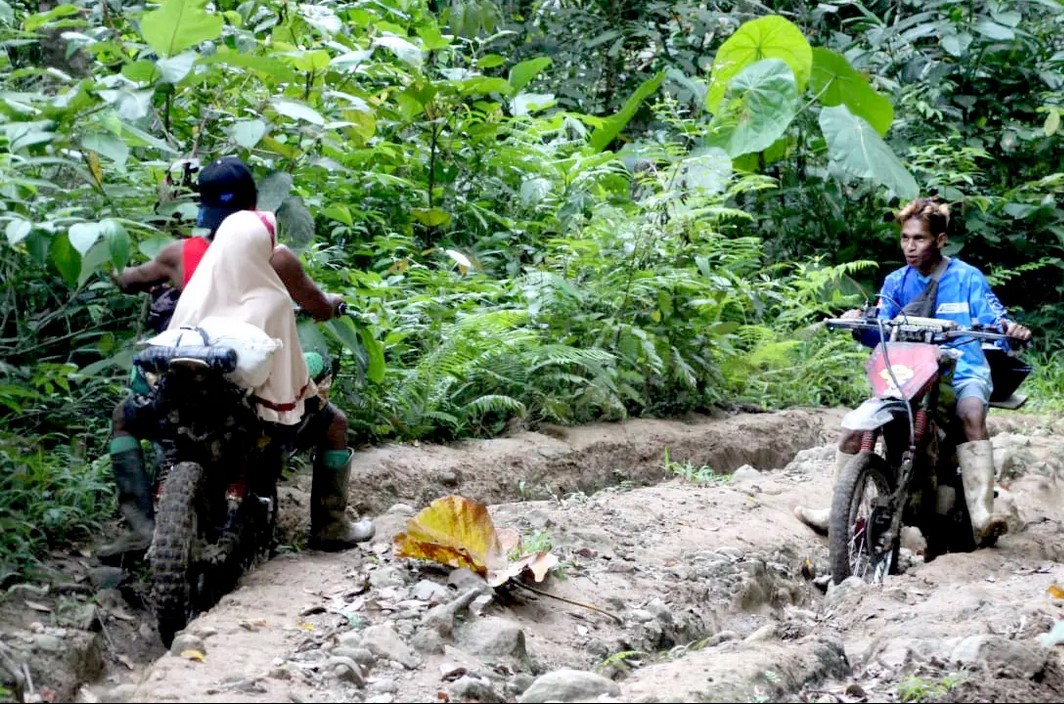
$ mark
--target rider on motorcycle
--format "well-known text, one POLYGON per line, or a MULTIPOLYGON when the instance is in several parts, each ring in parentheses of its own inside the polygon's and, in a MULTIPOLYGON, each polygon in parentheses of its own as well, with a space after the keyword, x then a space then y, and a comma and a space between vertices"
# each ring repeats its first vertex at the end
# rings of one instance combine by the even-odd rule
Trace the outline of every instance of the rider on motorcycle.
MULTIPOLYGON (((975 324, 994 325, 1013 338, 1027 341, 1032 336, 1029 329, 1007 319, 1005 310, 978 269, 955 258, 946 257, 942 251, 946 243, 950 214, 949 205, 927 198, 917 198, 900 210, 895 219, 901 227, 901 246, 907 265, 888 275, 879 294, 879 318, 888 320, 903 312, 909 315, 945 319, 969 328, 975 324)), ((990 369, 979 342, 974 340, 960 346, 961 357, 957 361, 951 383, 956 399, 956 414, 962 423, 967 442, 958 445, 957 451, 965 497, 977 545, 983 545, 1008 531, 1003 515, 994 513, 994 467, 987 425, 987 414, 992 387, 990 369)), ((862 433, 845 430, 841 436, 836 455, 835 478, 860 450, 862 433)), ((818 532, 827 533, 831 509, 811 509, 799 506, 794 509, 797 517, 818 532)), ((953 502, 952 488, 940 486, 938 503, 943 514, 953 502)), ((862 344, 874 348, 880 341, 878 332, 870 331, 855 335, 862 344)), ((850 310, 841 317, 858 318, 864 313, 860 310, 850 310)))
MULTIPOLYGON (((128 293, 166 289, 153 298, 150 326, 158 333, 168 325, 180 293, 191 279, 223 220, 230 215, 241 210, 254 208, 257 202, 257 189, 251 172, 241 160, 235 157, 224 157, 213 162, 199 172, 198 183, 200 207, 196 225, 209 231, 205 237, 192 237, 174 242, 164 247, 147 263, 125 268, 113 277, 121 291, 128 293)), ((127 420, 135 415, 135 407, 132 394, 117 402, 112 414, 112 436, 109 446, 113 472, 119 494, 119 507, 130 529, 115 541, 97 549, 97 556, 105 560, 145 549, 150 545, 154 526, 152 518, 153 508, 139 440, 145 433, 135 431, 127 420)), ((181 162, 187 168, 190 162, 181 162)))
MULTIPOLYGON (((346 549, 373 537, 374 526, 366 520, 354 525, 345 518, 351 451, 346 445, 347 418, 332 404, 320 402, 295 332, 292 299, 318 321, 333 318, 343 301, 339 296, 325 294, 306 273, 294 252, 276 242, 273 214, 254 212, 258 195, 248 168, 236 158, 226 157, 206 167, 200 176, 201 188, 206 179, 211 187, 202 192, 198 224, 211 230, 213 241, 188 269, 188 259, 183 259, 182 292, 169 327, 193 325, 209 315, 221 315, 254 324, 285 344, 275 355, 270 377, 263 386, 254 390, 257 412, 264 421, 290 427, 309 417, 300 439, 317 445, 311 501, 312 525, 311 546, 326 549, 346 549)), ((150 486, 138 438, 150 436, 152 419, 138 417, 139 407, 128 398, 116 409, 111 454, 122 512, 131 531, 97 552, 102 558, 149 547, 154 527, 150 486)), ((148 276, 143 273, 127 278, 137 282, 148 276)), ((155 261, 156 273, 166 267, 155 261)))

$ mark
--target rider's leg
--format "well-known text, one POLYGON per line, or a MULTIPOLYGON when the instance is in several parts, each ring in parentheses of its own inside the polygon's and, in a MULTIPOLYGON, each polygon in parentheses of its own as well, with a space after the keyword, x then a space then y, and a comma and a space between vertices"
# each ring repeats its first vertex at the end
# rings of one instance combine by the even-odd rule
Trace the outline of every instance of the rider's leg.
POLYGON ((325 550, 342 550, 371 539, 376 532, 371 521, 364 520, 354 524, 347 519, 348 487, 350 479, 352 450, 347 447, 347 416, 330 402, 320 413, 329 420, 327 424, 323 421, 324 430, 316 450, 311 496, 311 530, 310 547, 325 550))
POLYGON ((957 451, 965 500, 968 508, 976 543, 982 545, 990 545, 1009 529, 1004 516, 994 513, 994 486, 995 472, 986 422, 989 397, 989 386, 980 379, 968 379, 953 383, 957 396, 957 414, 963 425, 967 442, 958 445, 957 451))
POLYGON ((140 444, 128 428, 127 415, 132 408, 131 403, 132 397, 128 397, 117 404, 113 412, 113 429, 109 449, 114 477, 118 491, 119 509, 129 525, 129 530, 112 543, 102 546, 97 552, 98 557, 107 558, 130 552, 148 549, 154 532, 153 507, 149 481, 140 444))
MULTIPOLYGON (((842 470, 860 450, 861 440, 861 432, 844 430, 839 440, 836 455, 833 479, 833 485, 837 480, 842 470)), ((797 518, 818 532, 827 533, 830 519, 830 507, 813 509, 800 506, 796 506, 794 512, 797 518)))

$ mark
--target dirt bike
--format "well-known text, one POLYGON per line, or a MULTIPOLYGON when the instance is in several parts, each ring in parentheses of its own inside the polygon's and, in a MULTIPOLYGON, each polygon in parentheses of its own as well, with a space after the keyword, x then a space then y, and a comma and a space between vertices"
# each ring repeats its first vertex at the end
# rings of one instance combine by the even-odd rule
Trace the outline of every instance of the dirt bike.
MULTIPOLYGON (((141 402, 152 405, 151 413, 158 423, 156 440, 161 452, 155 478, 156 513, 154 537, 148 552, 152 593, 159 635, 166 648, 194 615, 214 605, 253 563, 270 558, 276 550, 277 484, 295 448, 296 425, 281 436, 271 433, 258 418, 247 391, 225 378, 237 368, 237 354, 231 347, 208 346, 150 347, 135 355, 134 364, 153 381, 151 392, 141 402)), ((326 365, 314 379, 322 391, 328 389, 337 365, 326 365)), ((311 421, 309 412, 302 424, 311 421)))
POLYGON ((1011 354, 991 343, 1011 339, 986 327, 965 329, 948 320, 903 316, 890 320, 879 320, 873 307, 860 319, 826 319, 827 329, 876 330, 885 342, 878 345, 865 365, 873 396, 843 418, 842 427, 862 433, 861 451, 842 469, 835 483, 829 526, 829 550, 833 581, 837 584, 853 574, 874 583, 897 571, 903 525, 916 526, 926 539, 925 562, 947 552, 969 552, 976 548, 956 456, 956 446, 966 440, 955 410, 949 380, 960 352, 951 346, 981 340, 990 365, 994 389, 990 406, 1012 409, 1020 408, 1027 398, 1013 393, 1032 370, 1011 354), (952 506, 936 505, 940 485, 953 488, 952 506))

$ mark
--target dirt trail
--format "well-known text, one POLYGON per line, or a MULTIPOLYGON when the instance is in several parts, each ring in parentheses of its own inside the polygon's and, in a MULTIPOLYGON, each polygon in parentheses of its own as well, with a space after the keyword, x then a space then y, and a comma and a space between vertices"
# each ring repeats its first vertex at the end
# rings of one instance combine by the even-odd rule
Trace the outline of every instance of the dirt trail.
MULTIPOLYGON (((819 505, 828 499, 838 412, 792 412, 676 422, 650 421, 575 429, 446 447, 391 447, 364 453, 358 467, 374 478, 362 505, 378 510, 378 542, 337 556, 311 552, 280 556, 245 576, 239 588, 191 624, 175 655, 165 654, 133 605, 117 621, 106 597, 98 618, 110 643, 92 681, 75 695, 79 701, 634 701, 889 701, 893 700, 1060 701, 1064 686, 1058 650, 1038 642, 1064 615, 1049 587, 1064 584, 1060 514, 1064 475, 1064 441, 1049 421, 1016 415, 993 420, 995 454, 1015 530, 993 550, 946 556, 928 564, 907 549, 909 568, 877 588, 850 580, 823 592, 827 544, 792 517, 795 504, 819 505), (450 492, 494 502, 530 498, 491 506, 495 524, 549 537, 564 565, 564 579, 550 577, 540 589, 611 612, 614 617, 516 588, 483 594, 469 575, 391 556, 390 539, 418 506, 450 492), (674 461, 736 474, 700 483, 662 473, 664 448, 674 461)), ((306 498, 299 485, 287 492, 290 529, 299 532, 306 498)), ((56 635, 45 614, 38 613, 35 637, 56 635)))

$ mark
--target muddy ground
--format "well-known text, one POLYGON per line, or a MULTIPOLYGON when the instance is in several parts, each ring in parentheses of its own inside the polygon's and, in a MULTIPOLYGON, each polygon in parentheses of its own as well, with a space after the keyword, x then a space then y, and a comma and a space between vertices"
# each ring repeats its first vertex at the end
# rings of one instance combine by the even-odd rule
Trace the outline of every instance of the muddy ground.
MULTIPOLYGON (((358 454, 351 499, 361 513, 377 516, 378 538, 364 548, 338 554, 292 551, 255 569, 213 609, 193 622, 168 654, 159 643, 143 598, 142 575, 99 566, 90 553, 55 556, 53 580, 10 588, 0 607, 0 664, 23 671, 35 697, 48 701, 902 701, 1060 701, 1064 690, 1059 648, 1042 639, 1064 615, 1060 502, 1064 468, 1064 424, 1016 414, 991 417, 1003 504, 1010 507, 1013 531, 993 549, 922 562, 919 535, 910 535, 902 555, 907 571, 874 588, 854 581, 827 586, 827 543, 793 518, 793 507, 827 502, 839 411, 795 410, 780 413, 562 428, 447 446, 388 446, 358 454), (563 568, 531 591, 517 585, 490 591, 471 574, 393 557, 390 540, 415 510, 448 493, 489 502, 495 524, 550 540, 563 568), (662 460, 667 447, 674 469, 712 467, 716 474, 666 472, 662 460)), ((307 476, 284 488, 284 524, 289 544, 299 546, 306 536, 307 476)))

